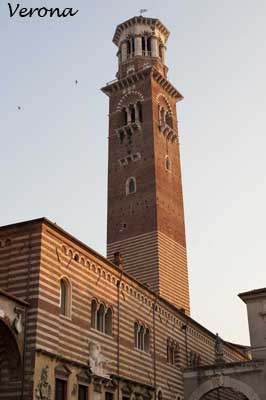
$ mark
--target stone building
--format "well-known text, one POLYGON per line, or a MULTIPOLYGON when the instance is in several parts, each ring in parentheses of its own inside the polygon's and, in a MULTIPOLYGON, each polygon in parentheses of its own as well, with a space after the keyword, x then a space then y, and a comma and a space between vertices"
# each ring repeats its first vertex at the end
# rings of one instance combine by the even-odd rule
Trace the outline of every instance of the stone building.
MULTIPOLYGON (((219 356, 217 336, 191 318, 190 313, 184 218, 176 104, 183 97, 167 79, 166 48, 169 32, 159 19, 133 17, 117 27, 113 40, 118 48, 118 77, 101 90, 110 97, 107 258, 102 256, 52 222, 44 218, 0 227, 0 399, 85 400, 184 400, 184 368, 215 364, 219 356)), ((223 341, 223 363, 247 361, 246 348, 223 341)), ((238 398, 230 395, 224 394, 224 399, 238 398)))
POLYGON ((187 369, 184 374, 185 390, 185 398, 188 400, 207 400, 212 398, 216 395, 217 399, 226 397, 237 398, 243 400, 259 400, 266 399, 266 296, 266 288, 264 288, 240 294, 239 296, 247 305, 250 336, 251 341, 250 356, 250 360, 239 362, 225 362, 223 358, 223 345, 221 345, 220 352, 220 359, 216 359, 216 363, 212 365, 199 366, 187 369))

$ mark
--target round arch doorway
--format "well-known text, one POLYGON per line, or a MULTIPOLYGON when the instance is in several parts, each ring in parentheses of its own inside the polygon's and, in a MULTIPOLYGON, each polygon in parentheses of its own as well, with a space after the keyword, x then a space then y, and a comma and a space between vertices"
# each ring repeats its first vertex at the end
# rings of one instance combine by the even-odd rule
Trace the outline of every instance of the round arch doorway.
POLYGON ((221 375, 222 376, 214 377, 203 383, 189 396, 188 400, 262 400, 256 393, 252 387, 241 381, 230 377, 221 375))
POLYGON ((10 329, 3 320, 0 319, 0 399, 20 400, 22 395, 22 365, 20 353, 17 344, 15 337, 10 329))

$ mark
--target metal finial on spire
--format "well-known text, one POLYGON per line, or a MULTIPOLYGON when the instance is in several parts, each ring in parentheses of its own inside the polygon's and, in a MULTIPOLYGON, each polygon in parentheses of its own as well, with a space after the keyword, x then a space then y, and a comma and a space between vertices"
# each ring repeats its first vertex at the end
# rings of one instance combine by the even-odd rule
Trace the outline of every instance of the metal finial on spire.
POLYGON ((141 16, 149 10, 146 9, 140 9, 140 16, 141 16))

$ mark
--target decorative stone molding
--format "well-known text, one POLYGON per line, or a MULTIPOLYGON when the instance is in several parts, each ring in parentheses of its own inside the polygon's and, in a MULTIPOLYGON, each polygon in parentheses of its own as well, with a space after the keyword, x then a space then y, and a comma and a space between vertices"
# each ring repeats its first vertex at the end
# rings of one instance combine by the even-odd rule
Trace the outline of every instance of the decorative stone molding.
POLYGON ((46 366, 46 367, 42 369, 40 382, 35 390, 35 399, 38 400, 51 400, 51 386, 48 381, 48 366, 46 366))

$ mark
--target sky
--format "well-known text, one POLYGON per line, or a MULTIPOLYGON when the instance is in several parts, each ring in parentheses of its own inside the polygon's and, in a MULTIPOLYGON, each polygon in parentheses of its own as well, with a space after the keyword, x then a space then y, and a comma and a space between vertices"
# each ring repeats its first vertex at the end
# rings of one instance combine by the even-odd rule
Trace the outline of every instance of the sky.
POLYGON ((1 173, 0 226, 45 216, 102 254, 106 253, 107 175, 108 99, 99 89, 114 78, 117 71, 116 49, 112 41, 114 30, 119 23, 139 13, 140 8, 148 9, 146 16, 160 18, 171 32, 167 49, 168 78, 185 98, 178 104, 179 126, 191 300, 192 317, 226 340, 249 345, 249 337, 245 304, 236 295, 241 292, 265 286, 266 189, 265 184, 266 159, 265 155, 266 65, 266 2, 262 0, 163 0, 146 0, 130 2, 118 0, 101 1, 77 0, 21 0, 20 7, 72 7, 79 10, 76 16, 67 18, 9 17, 8 1, 0 0, 0 169, 1 173))

